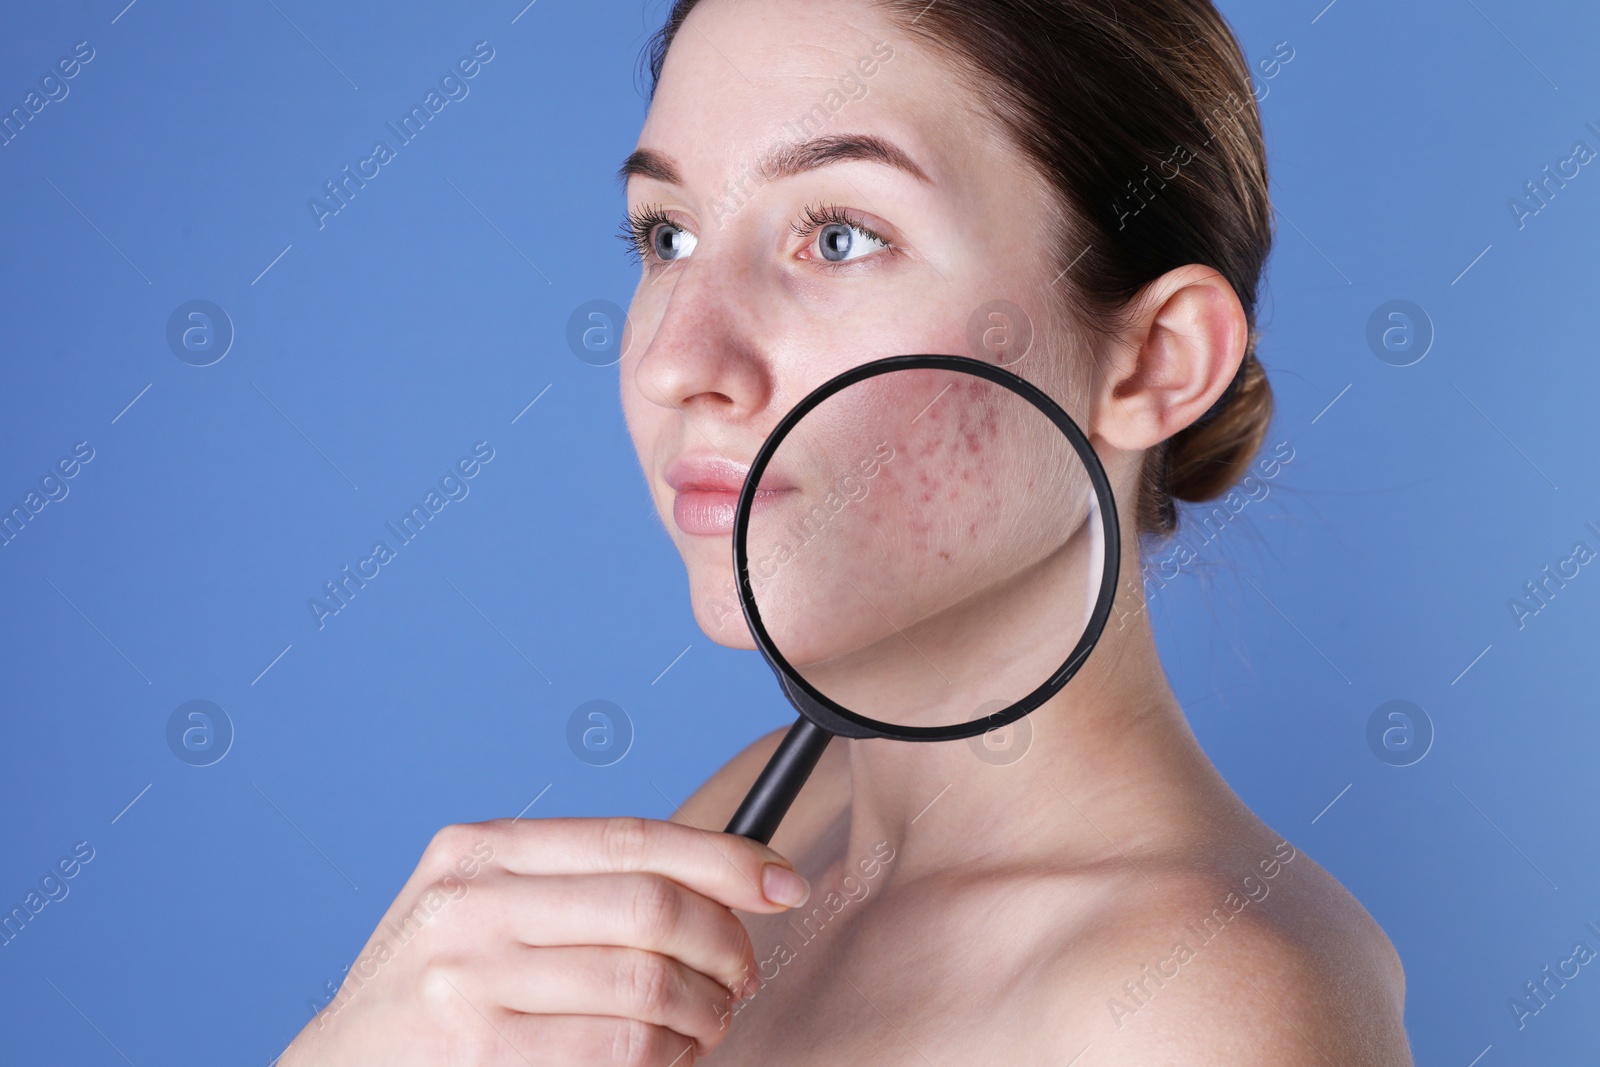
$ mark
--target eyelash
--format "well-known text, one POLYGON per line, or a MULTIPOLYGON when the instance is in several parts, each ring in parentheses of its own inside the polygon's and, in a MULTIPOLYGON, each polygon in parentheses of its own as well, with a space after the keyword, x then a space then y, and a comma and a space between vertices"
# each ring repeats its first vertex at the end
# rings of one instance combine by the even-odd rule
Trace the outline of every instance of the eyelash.
MULTIPOLYGON (((800 239, 810 238, 825 225, 836 224, 851 227, 884 246, 882 254, 893 255, 899 248, 838 205, 825 202, 815 202, 804 209, 801 219, 791 225, 791 231, 800 239)), ((648 204, 629 212, 621 225, 618 235, 626 244, 629 258, 642 264, 647 257, 654 259, 652 238, 655 226, 664 224, 682 229, 668 217, 660 206, 648 204)), ((819 260, 824 269, 839 269, 850 265, 856 260, 838 261, 819 260)))
POLYGON ((622 223, 618 235, 626 244, 628 258, 642 263, 645 256, 650 252, 654 227, 659 224, 674 225, 659 206, 647 204, 629 212, 622 223))

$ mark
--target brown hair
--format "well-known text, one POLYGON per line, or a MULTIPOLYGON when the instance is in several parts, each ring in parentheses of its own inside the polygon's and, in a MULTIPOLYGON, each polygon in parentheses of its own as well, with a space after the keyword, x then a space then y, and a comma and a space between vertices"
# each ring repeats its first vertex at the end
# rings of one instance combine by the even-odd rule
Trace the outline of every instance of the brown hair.
MULTIPOLYGON (((1174 499, 1197 502, 1215 499, 1245 475, 1266 434, 1273 407, 1270 385, 1255 354, 1257 285, 1274 237, 1264 143, 1249 72, 1236 38, 1209 0, 892 0, 871 0, 919 41, 953 60, 958 75, 1056 191, 1066 209, 1048 223, 1065 274, 1059 283, 1073 320, 1100 334, 1115 331, 1130 299, 1149 281, 1190 262, 1211 266, 1231 284, 1245 312, 1250 332, 1239 371, 1211 409, 1146 455, 1137 512, 1138 532, 1166 536, 1178 526, 1174 499)), ((675 0, 666 20, 647 45, 652 98, 670 43, 697 0, 675 0)))

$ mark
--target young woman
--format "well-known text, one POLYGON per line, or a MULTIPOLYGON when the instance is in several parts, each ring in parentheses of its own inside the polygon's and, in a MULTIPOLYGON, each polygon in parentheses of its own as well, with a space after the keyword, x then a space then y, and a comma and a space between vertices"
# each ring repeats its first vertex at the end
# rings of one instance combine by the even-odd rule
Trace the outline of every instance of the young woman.
POLYGON ((625 161, 630 242, 643 263, 619 388, 652 499, 684 559, 699 625, 723 645, 755 647, 739 613, 729 616, 733 495, 762 441, 794 402, 850 365, 903 353, 966 353, 973 311, 1005 299, 1031 324, 1034 349, 1014 369, 1052 394, 1085 429, 1111 478, 1120 509, 1124 575, 1110 626, 1068 688, 1031 715, 1033 741, 1024 758, 997 768, 964 742, 834 741, 768 847, 720 832, 782 733, 761 737, 712 776, 666 821, 633 819, 498 820, 440 830, 335 1001, 293 1042, 281 1064, 842 1064, 1408 1064, 1401 963, 1384 933, 1342 885, 1245 807, 1202 753, 1164 676, 1143 606, 1138 550, 1175 529, 1174 501, 1218 498, 1255 463, 1272 407, 1255 349, 1255 293, 1272 237, 1264 147, 1247 68, 1229 28, 1206 0, 677 0, 651 49, 652 102, 636 151, 625 161))

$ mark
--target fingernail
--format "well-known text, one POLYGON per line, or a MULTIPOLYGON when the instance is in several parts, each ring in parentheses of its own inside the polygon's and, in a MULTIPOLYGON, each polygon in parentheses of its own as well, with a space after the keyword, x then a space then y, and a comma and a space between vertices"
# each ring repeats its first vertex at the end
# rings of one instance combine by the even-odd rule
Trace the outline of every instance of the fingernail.
POLYGON ((763 866, 762 877, 762 890, 767 899, 774 903, 791 907, 797 907, 805 903, 809 896, 810 890, 809 882, 791 869, 777 864, 768 863, 763 866))

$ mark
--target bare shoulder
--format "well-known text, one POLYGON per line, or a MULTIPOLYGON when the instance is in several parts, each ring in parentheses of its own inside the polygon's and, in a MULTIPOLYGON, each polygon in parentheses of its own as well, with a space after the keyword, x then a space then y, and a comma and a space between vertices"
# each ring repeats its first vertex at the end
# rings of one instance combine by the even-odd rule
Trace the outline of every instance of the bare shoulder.
POLYGON ((1058 981, 1045 996, 1065 996, 1067 1010, 1057 1049, 1066 1061, 1088 1046, 1079 1067, 1125 1063, 1271 1065, 1355 1064, 1406 1067, 1412 1063, 1403 1022, 1404 982, 1399 957, 1386 935, 1358 901, 1317 863, 1284 839, 1231 849, 1202 864, 1145 865, 1098 909, 1095 920, 1074 932, 1058 957, 1058 981))
MULTIPOLYGON (((795 862, 816 840, 849 801, 849 769, 846 742, 836 739, 826 750, 770 844, 778 852, 795 862)), ((787 725, 755 739, 710 776, 681 805, 670 821, 721 832, 789 729, 787 725)))

